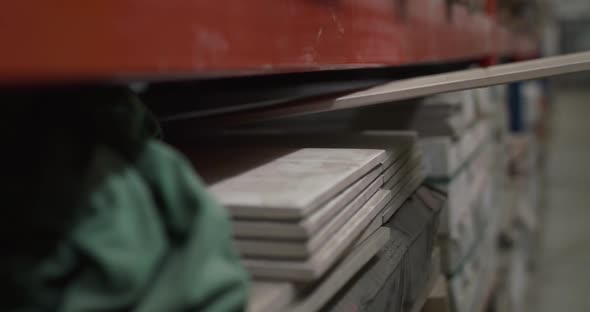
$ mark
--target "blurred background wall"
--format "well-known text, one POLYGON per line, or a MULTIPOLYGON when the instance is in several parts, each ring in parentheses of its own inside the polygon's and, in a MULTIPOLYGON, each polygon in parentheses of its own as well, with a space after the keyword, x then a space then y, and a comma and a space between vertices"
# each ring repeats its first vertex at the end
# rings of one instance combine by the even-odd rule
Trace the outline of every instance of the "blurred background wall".
MULTIPOLYGON (((590 50, 590 1, 586 0, 547 0, 548 7, 557 27, 557 30, 550 30, 546 32, 545 37, 546 43, 550 43, 553 40, 557 40, 558 53, 570 53, 590 50)), ((578 88, 586 85, 584 82, 590 81, 590 73, 583 73, 581 74, 567 75, 555 80, 562 87, 578 88)), ((545 29, 553 28, 552 26, 545 29)))

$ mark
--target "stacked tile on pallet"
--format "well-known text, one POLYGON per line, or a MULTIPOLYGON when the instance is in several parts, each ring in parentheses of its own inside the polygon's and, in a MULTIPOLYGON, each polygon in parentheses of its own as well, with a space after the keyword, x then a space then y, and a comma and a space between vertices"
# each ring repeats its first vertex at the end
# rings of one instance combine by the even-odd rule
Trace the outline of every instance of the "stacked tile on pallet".
POLYGON ((502 215, 501 235, 502 239, 500 274, 502 292, 498 295, 498 306, 501 306, 501 311, 522 311, 526 304, 526 294, 530 268, 534 266, 534 254, 538 238, 539 229, 542 218, 539 210, 541 190, 542 154, 541 150, 543 134, 536 131, 543 126, 543 92, 541 84, 537 82, 527 82, 508 86, 510 94, 509 102, 510 112, 508 120, 510 121, 510 132, 506 139, 506 152, 508 159, 508 177, 504 186, 506 201, 502 215))
POLYGON ((480 89, 476 90, 478 110, 478 118, 485 121, 489 124, 492 136, 481 157, 487 157, 487 169, 485 173, 488 177, 485 188, 481 191, 473 208, 474 214, 474 225, 477 237, 474 246, 470 249, 469 256, 463 264, 465 273, 453 280, 454 284, 451 288, 471 287, 471 297, 458 298, 455 302, 460 304, 459 311, 485 311, 494 299, 495 293, 499 283, 498 274, 500 255, 497 245, 499 235, 501 220, 502 204, 504 197, 502 190, 505 178, 506 162, 503 146, 507 127, 505 108, 505 98, 502 85, 497 87, 480 89))
POLYGON ((422 183, 420 159, 413 147, 413 138, 398 140, 399 136, 388 134, 363 134, 348 137, 345 143, 343 136, 335 136, 331 142, 342 140, 344 148, 306 148, 292 147, 297 140, 284 140, 290 147, 280 147, 277 143, 254 147, 242 146, 227 148, 211 146, 197 150, 184 150, 208 184, 211 194, 228 209, 232 217, 235 241, 244 265, 255 280, 250 311, 280 310, 311 311, 319 309, 364 265, 390 241, 390 230, 382 225, 422 183), (357 148, 368 144, 371 148, 357 148))
POLYGON ((489 219, 496 208, 493 203, 494 189, 491 177, 496 147, 492 140, 493 123, 485 114, 476 91, 467 91, 430 99, 431 105, 453 106, 457 108, 446 112, 450 115, 436 118, 429 116, 426 110, 422 119, 432 123, 447 124, 447 130, 442 126, 428 126, 442 130, 438 133, 431 131, 424 134, 420 133, 419 147, 423 156, 428 184, 448 194, 448 203, 442 214, 439 240, 442 252, 443 268, 449 280, 453 311, 472 311, 491 286, 492 281, 485 281, 496 266, 494 259, 494 243, 497 235, 489 225, 495 223, 489 219))

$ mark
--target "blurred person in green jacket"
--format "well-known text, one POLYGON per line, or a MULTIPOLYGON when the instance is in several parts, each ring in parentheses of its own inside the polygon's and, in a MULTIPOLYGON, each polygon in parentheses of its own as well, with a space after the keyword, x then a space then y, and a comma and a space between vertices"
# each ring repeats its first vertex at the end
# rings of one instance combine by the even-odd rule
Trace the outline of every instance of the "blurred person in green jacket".
POLYGON ((243 311, 247 298, 247 276, 232 245, 229 220, 226 212, 211 199, 188 162, 170 147, 155 138, 158 134, 157 124, 132 93, 118 88, 81 88, 77 89, 2 92, 1 96, 5 109, 7 130, 3 131, 4 199, 1 236, 3 253, 0 265, 3 293, 0 305, 1 311, 243 311))

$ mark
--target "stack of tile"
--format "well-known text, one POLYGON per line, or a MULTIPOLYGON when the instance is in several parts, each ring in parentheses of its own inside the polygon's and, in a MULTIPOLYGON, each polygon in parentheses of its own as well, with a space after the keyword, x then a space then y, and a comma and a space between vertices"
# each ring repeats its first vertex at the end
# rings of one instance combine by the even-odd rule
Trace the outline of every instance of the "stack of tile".
POLYGON ((490 176, 493 159, 490 155, 495 152, 496 146, 492 143, 493 125, 491 116, 494 112, 488 90, 472 90, 446 94, 400 103, 393 103, 361 110, 332 119, 344 129, 372 129, 379 131, 410 129, 418 131, 420 137, 417 148, 422 156, 422 166, 431 186, 448 194, 447 208, 442 211, 440 234, 442 269, 449 279, 455 311, 469 311, 483 295, 491 282, 479 283, 477 279, 483 280, 495 265, 494 261, 485 259, 481 255, 493 252, 487 243, 485 248, 475 248, 485 240, 492 240, 493 233, 484 229, 491 211, 495 208, 491 200, 493 192, 490 176), (454 285, 471 285, 467 290, 454 285), (479 265, 477 259, 485 260, 485 264, 479 265))
POLYGON ((488 127, 478 122, 478 93, 472 90, 439 95, 417 100, 367 108, 356 113, 352 123, 354 127, 378 130, 391 130, 410 129, 417 132, 420 138, 419 148, 424 158, 425 172, 432 176, 445 177, 458 170, 460 165, 473 154, 487 134, 488 127))
MULTIPOLYGON (((462 269, 452 280, 451 289, 470 289, 462 292, 466 295, 454 298, 459 311, 485 311, 495 299, 500 280, 499 274, 501 254, 498 245, 500 234, 502 209, 506 199, 502 190, 506 179, 507 160, 504 147, 508 126, 505 109, 505 87, 501 86, 475 90, 477 95, 478 113, 478 118, 489 123, 492 137, 475 160, 485 165, 486 170, 480 174, 486 175, 486 184, 480 191, 473 207, 473 225, 476 239, 462 265, 462 269)), ((460 291, 454 291, 455 295, 460 291)))
POLYGON ((255 279, 250 311, 284 310, 313 311, 320 308, 365 264, 390 240, 390 229, 381 226, 391 217, 422 182, 420 158, 414 147, 415 135, 388 133, 367 133, 351 135, 316 135, 311 146, 325 145, 329 147, 299 148, 297 136, 240 138, 241 144, 209 144, 221 140, 212 140, 207 144, 199 144, 199 149, 183 149, 206 181, 213 196, 229 210, 233 222, 235 242, 246 268, 255 279))
POLYGON ((503 311, 522 311, 526 304, 526 295, 530 273, 529 269, 535 265, 535 250, 537 246, 540 227, 542 223, 542 215, 539 209, 541 205, 540 198, 542 191, 540 182, 543 170, 542 163, 543 154, 542 149, 543 133, 537 131, 543 128, 543 123, 546 117, 543 113, 543 91, 541 85, 537 81, 509 85, 509 113, 510 131, 505 139, 505 153, 507 157, 508 176, 502 188, 506 198, 501 217, 501 241, 500 268, 499 277, 502 291, 498 296, 498 305, 502 306, 503 311))
POLYGON ((391 129, 398 130, 411 129, 418 132, 421 137, 438 136, 442 134, 453 137, 459 136, 476 120, 476 106, 475 102, 476 98, 473 91, 465 91, 461 92, 449 93, 416 100, 411 100, 399 103, 393 103, 389 105, 371 107, 358 112, 354 119, 355 127, 377 129, 391 129))
POLYGON ((386 131, 408 129, 418 131, 419 139, 417 148, 422 156, 422 162, 429 185, 448 194, 448 203, 441 216, 440 238, 442 265, 442 269, 449 279, 451 295, 454 300, 455 311, 471 311, 493 282, 477 282, 485 280, 495 266, 493 258, 481 255, 494 254, 493 245, 482 242, 494 240, 497 235, 491 230, 487 230, 488 224, 496 222, 488 218, 496 208, 493 202, 494 190, 491 176, 495 152, 498 148, 492 139, 495 135, 496 122, 502 118, 494 108, 498 106, 493 97, 494 91, 486 89, 480 89, 446 94, 400 103, 392 103, 360 110, 332 119, 340 124, 342 129, 369 129, 386 131), (471 285, 467 290, 454 285, 471 285), (478 264, 479 259, 486 263, 478 264), (484 244, 485 248, 477 248, 484 244))
MULTIPOLYGON (((495 216, 498 208, 494 202, 495 187, 492 179, 495 160, 494 156, 498 148, 493 140, 494 124, 489 116, 490 105, 481 100, 486 98, 486 92, 476 91, 463 93, 465 101, 460 103, 464 109, 458 109, 446 118, 442 118, 437 122, 445 124, 449 120, 462 121, 453 126, 453 132, 442 130, 438 133, 431 131, 421 136, 418 145, 422 154, 428 184, 448 194, 447 206, 442 213, 439 241, 442 253, 442 267, 448 278, 453 311, 476 311, 489 292, 494 282, 491 278, 496 267, 495 242, 497 238, 497 222, 495 216)), ((452 97, 442 97, 433 102, 442 103, 452 97)))

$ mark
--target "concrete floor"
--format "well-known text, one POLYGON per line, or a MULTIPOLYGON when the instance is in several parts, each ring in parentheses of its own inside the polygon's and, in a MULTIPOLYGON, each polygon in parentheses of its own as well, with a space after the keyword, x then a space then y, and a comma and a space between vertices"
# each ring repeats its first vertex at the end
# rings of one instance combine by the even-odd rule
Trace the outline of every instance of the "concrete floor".
POLYGON ((582 91, 562 90, 557 93, 554 102, 554 113, 552 123, 552 133, 548 148, 545 194, 543 200, 546 205, 545 209, 543 233, 538 259, 537 271, 531 281, 531 294, 528 312, 565 312, 590 311, 590 90, 582 91))

